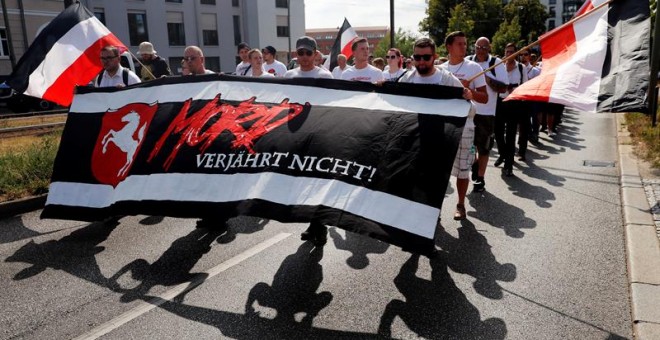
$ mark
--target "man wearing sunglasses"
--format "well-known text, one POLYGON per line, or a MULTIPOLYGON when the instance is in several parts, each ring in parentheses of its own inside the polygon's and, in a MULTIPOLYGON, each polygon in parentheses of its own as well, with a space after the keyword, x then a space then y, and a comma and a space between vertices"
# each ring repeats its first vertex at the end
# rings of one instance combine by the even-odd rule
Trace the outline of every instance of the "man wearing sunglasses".
POLYGON ((185 48, 183 62, 186 63, 190 75, 214 74, 214 72, 205 68, 205 58, 202 50, 197 46, 189 46, 185 48))
POLYGON ((119 52, 118 48, 114 46, 105 46, 100 53, 100 59, 104 70, 98 75, 94 82, 95 87, 122 87, 142 82, 140 78, 132 71, 121 66, 119 52))
POLYGON ((329 71, 314 65, 314 59, 317 52, 317 46, 316 42, 312 37, 304 36, 297 40, 296 45, 296 49, 297 59, 299 66, 286 72, 283 78, 326 78, 331 79, 332 75, 329 71))
POLYGON ((376 67, 369 64, 369 44, 366 38, 359 38, 353 42, 352 49, 354 60, 354 66, 346 70, 342 74, 342 79, 344 80, 370 82, 373 83, 384 81, 384 77, 382 71, 376 67))

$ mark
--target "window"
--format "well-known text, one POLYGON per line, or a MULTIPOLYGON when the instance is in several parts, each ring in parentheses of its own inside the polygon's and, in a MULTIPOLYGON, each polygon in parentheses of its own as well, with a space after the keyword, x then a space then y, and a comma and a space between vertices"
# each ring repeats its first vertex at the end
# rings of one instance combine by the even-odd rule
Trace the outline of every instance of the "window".
POLYGON ((182 3, 182 0, 165 0, 165 2, 178 3, 182 3))
POLYGON ((216 3, 216 1, 214 0, 201 0, 200 2, 201 4, 210 5, 215 5, 216 3))
POLYGON ((0 27, 0 56, 9 56, 9 52, 7 36, 7 32, 5 27, 0 27))
POLYGON ((554 18, 553 20, 549 20, 548 25, 548 30, 551 30, 555 28, 556 26, 554 18))
POLYGON ((288 8, 288 0, 277 0, 275 1, 276 5, 276 8, 288 8))
POLYGON ((549 0, 548 3, 550 5, 556 5, 556 0, 549 0))
POLYGON ((95 9, 94 11, 94 15, 102 24, 106 25, 104 9, 95 9))
POLYGON ((170 46, 186 46, 185 37, 185 33, 183 19, 183 12, 167 12, 167 18, 168 40, 170 46))
POLYGON ((201 17, 201 21, 203 37, 203 44, 207 46, 219 46, 219 41, 217 27, 217 19, 216 14, 208 13, 203 13, 201 17))
POLYGON ((216 72, 220 71, 220 61, 219 57, 215 57, 205 56, 205 68, 210 70, 216 72))
POLYGON ((277 36, 280 37, 288 37, 289 35, 288 17, 286 16, 279 16, 279 14, 276 18, 277 32, 277 36))
POLYGON ((130 44, 136 46, 145 41, 149 41, 147 26, 147 20, 146 13, 128 13, 129 34, 130 44))
POLYGON ((235 15, 236 16, 233 16, 234 39, 234 45, 239 45, 242 41, 241 32, 240 27, 241 29, 240 22, 240 17, 235 15))
POLYGON ((235 7, 239 7, 239 0, 232 0, 232 6, 235 7))
POLYGON ((549 17, 553 18, 556 17, 556 11, 554 6, 550 6, 549 9, 549 13, 548 11, 549 17))

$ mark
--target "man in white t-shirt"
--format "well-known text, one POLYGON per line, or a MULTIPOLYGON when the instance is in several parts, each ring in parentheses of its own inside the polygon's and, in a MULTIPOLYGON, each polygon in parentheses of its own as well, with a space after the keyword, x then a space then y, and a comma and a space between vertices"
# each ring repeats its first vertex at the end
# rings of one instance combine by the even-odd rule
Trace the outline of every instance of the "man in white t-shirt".
POLYGON ((205 68, 205 58, 202 50, 197 46, 192 45, 185 48, 184 53, 183 61, 187 64, 189 75, 193 75, 214 74, 214 72, 205 68))
POLYGON ((477 113, 474 120, 475 124, 475 145, 477 149, 478 157, 472 172, 472 178, 474 181, 474 191, 480 192, 485 190, 485 182, 484 178, 489 158, 489 154, 494 142, 493 134, 494 132, 496 108, 498 104, 498 94, 506 91, 508 84, 508 78, 505 66, 500 59, 489 54, 491 47, 489 39, 485 37, 480 37, 475 44, 475 55, 467 58, 479 64, 484 71, 492 66, 496 66, 485 74, 488 96, 488 102, 485 104, 475 103, 477 113))
POLYGON ((284 74, 284 78, 325 78, 332 79, 332 75, 329 71, 314 65, 314 58, 317 51, 317 46, 316 42, 312 37, 304 36, 297 40, 296 45, 296 49, 297 59, 299 66, 293 69, 289 70, 284 74))
POLYGON ((263 59, 265 63, 263 64, 263 68, 265 72, 273 75, 276 77, 283 77, 287 70, 286 65, 279 61, 275 59, 276 53, 276 49, 272 46, 267 46, 262 49, 263 59))
POLYGON ((237 54, 242 61, 236 66, 235 75, 239 75, 246 76, 251 67, 248 56, 250 49, 249 45, 245 42, 241 42, 237 47, 237 54))
POLYGON ((341 76, 343 72, 344 71, 351 66, 347 65, 347 57, 343 54, 339 54, 337 57, 337 62, 338 66, 337 66, 332 70, 332 74, 334 79, 341 79, 341 76))
MULTIPOLYGON (((449 55, 447 62, 442 63, 439 67, 447 70, 460 80, 463 85, 473 91, 473 104, 479 103, 483 104, 488 101, 488 96, 485 77, 482 73, 483 69, 476 63, 466 58, 467 48, 467 39, 465 34, 460 31, 449 33, 445 39, 445 46, 449 55)), ((456 183, 458 199, 457 208, 453 218, 456 220, 462 220, 466 218, 465 199, 469 185, 469 175, 471 167, 474 163, 474 124, 473 119, 471 116, 466 123, 464 130, 461 147, 457 156, 453 173, 457 178, 456 183), (463 158, 466 162, 460 162, 463 158)))
POLYGON ((369 45, 366 38, 359 38, 354 41, 352 45, 352 50, 355 63, 354 66, 344 71, 341 79, 345 80, 369 82, 374 83, 385 80, 381 70, 369 64, 369 45))
POLYGON ((120 57, 118 48, 114 46, 106 46, 101 49, 100 55, 100 59, 103 66, 103 71, 94 79, 94 87, 122 87, 142 82, 140 79, 135 73, 128 69, 124 68, 120 65, 120 57))

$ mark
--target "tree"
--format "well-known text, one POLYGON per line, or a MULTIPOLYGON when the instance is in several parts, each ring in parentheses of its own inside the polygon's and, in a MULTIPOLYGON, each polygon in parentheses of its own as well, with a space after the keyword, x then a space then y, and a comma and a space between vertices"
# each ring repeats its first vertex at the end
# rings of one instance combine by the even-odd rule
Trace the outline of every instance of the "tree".
POLYGON ((538 37, 546 31, 545 22, 549 15, 544 5, 538 0, 511 0, 503 9, 504 18, 505 22, 512 24, 516 16, 520 29, 520 36, 526 43, 526 45, 538 39, 538 37))
MULTIPOLYGON (((410 57, 413 53, 413 46, 416 38, 411 32, 402 30, 400 27, 395 34, 395 42, 394 47, 398 48, 401 52, 403 56, 410 57)), ((390 38, 389 33, 385 38, 384 37, 376 47, 373 54, 378 57, 384 57, 387 53, 390 47, 390 38)))
MULTIPOLYGON (((450 28, 450 22, 454 15, 452 11, 455 10, 457 5, 461 5, 462 10, 459 11, 459 15, 473 22, 473 28, 468 36, 468 41, 471 42, 482 36, 490 38, 494 35, 499 24, 502 20, 502 0, 426 0, 428 6, 426 12, 427 16, 420 23, 420 30, 426 33, 438 43, 442 44, 446 35, 450 32, 455 30, 450 28)), ((460 23, 458 16, 454 22, 460 23)), ((455 28, 455 23, 451 25, 455 28)))
POLYGON ((510 21, 507 20, 500 24, 498 31, 495 34, 491 42, 491 54, 503 56, 504 54, 504 49, 506 45, 511 42, 515 43, 519 49, 524 42, 521 38, 521 27, 518 21, 518 17, 516 16, 510 21))
MULTIPOLYGON (((457 4, 450 12, 451 16, 448 22, 448 27, 447 32, 462 31, 467 35, 465 36, 471 36, 474 28, 474 20, 471 18, 470 14, 463 4, 457 4)), ((436 42, 439 44, 443 44, 441 43, 445 40, 436 42)))

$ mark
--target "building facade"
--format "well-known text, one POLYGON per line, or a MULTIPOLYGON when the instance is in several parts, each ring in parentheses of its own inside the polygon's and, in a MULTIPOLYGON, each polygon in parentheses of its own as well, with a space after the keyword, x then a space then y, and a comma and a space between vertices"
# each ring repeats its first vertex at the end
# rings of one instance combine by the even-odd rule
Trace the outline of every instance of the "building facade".
MULTIPOLYGON (((91 11, 136 55, 140 42, 150 41, 160 56, 168 60, 173 72, 180 73, 180 62, 186 45, 198 45, 204 52, 208 69, 230 73, 234 71, 237 62, 236 47, 243 40, 256 49, 271 45, 278 49, 277 58, 284 62, 288 61, 289 51, 295 50, 295 40, 304 34, 304 0, 79 0, 91 11)), ((19 59, 41 29, 64 9, 63 0, 4 0, 7 10, 0 19, 0 74, 10 74, 13 63, 19 59)))
MULTIPOLYGON (((305 31, 306 35, 314 38, 317 42, 319 51, 325 55, 329 54, 336 38, 339 28, 320 28, 318 29, 308 29, 305 31)), ((359 37, 363 37, 368 40, 371 52, 373 51, 378 44, 389 34, 389 28, 386 26, 373 26, 371 27, 353 27, 359 37)))
POLYGON ((548 10, 549 17, 546 21, 546 26, 548 31, 549 31, 571 20, 571 19, 579 9, 585 1, 583 0, 540 0, 541 2, 548 10))

